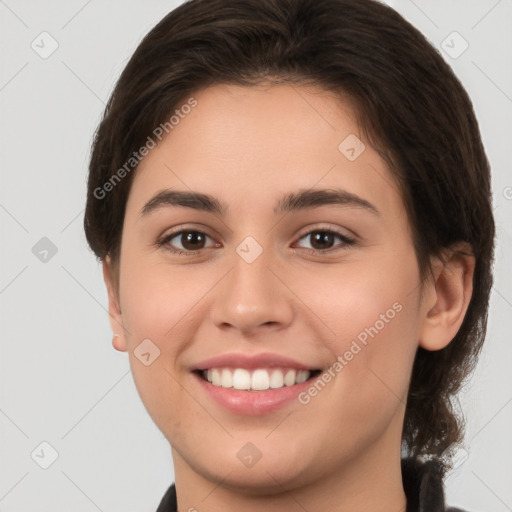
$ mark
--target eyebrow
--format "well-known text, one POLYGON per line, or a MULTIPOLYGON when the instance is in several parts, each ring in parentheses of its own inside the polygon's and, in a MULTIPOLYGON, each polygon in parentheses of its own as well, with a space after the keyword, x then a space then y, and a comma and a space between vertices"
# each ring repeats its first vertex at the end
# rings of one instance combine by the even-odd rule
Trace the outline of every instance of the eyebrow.
MULTIPOLYGON (((281 198, 274 208, 274 214, 282 214, 294 211, 305 210, 330 205, 353 208, 359 208, 380 217, 380 212, 373 204, 353 193, 340 189, 305 189, 288 194, 281 198)), ((226 216, 229 210, 227 205, 211 195, 197 192, 166 189, 161 191, 148 201, 141 210, 141 215, 145 216, 162 207, 183 207, 226 216)))

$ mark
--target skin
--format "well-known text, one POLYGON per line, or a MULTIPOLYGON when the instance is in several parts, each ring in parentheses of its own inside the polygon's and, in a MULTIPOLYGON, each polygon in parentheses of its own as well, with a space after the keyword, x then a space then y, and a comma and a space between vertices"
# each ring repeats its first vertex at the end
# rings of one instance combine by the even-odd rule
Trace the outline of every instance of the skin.
MULTIPOLYGON (((414 356, 418 346, 435 351, 447 346, 459 329, 471 297, 474 259, 447 252, 446 264, 433 260, 434 278, 420 286, 419 270, 403 201, 388 166, 363 137, 349 103, 318 88, 282 85, 249 87, 216 85, 193 94, 199 103, 138 166, 127 204, 119 262, 103 261, 115 349, 128 352, 135 383, 148 412, 172 445, 179 510, 221 511, 405 511, 406 502, 400 471, 400 446, 406 398, 414 356), (294 400, 272 413, 252 417, 234 414, 209 400, 190 371, 195 362, 231 352, 250 354, 269 352, 287 356, 321 369, 328 369, 364 329, 372 326, 397 301, 403 308, 306 406, 294 400), (342 188, 374 204, 380 216, 361 208, 329 205, 277 215, 272 210, 283 194, 311 189, 342 188), (227 216, 166 205, 145 216, 140 211, 158 191, 172 189, 212 194, 229 207, 227 216), (186 228, 209 235, 191 256, 179 256, 154 243, 163 235, 186 228), (348 134, 356 134, 367 147, 355 161, 350 161, 337 148, 348 134), (335 236, 326 246, 317 245, 309 233, 328 228, 357 239, 355 245, 346 245, 335 236), (133 352, 147 337, 160 349, 160 356, 149 366, 142 365, 133 352), (248 235, 261 245, 263 253, 250 265, 235 250, 248 235), (263 454, 255 465, 247 469, 236 454, 249 441, 263 454), (317 248, 330 248, 328 252, 313 251, 317 248)), ((183 237, 177 236, 170 243, 183 251, 183 237)))

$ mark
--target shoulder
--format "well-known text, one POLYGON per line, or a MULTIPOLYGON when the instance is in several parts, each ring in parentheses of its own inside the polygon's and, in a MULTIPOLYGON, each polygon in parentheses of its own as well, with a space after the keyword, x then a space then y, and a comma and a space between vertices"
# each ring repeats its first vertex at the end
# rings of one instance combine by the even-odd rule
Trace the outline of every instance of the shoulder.
POLYGON ((402 475, 404 490, 406 494, 408 503, 407 512, 425 511, 434 512, 469 512, 455 507, 449 507, 445 505, 445 497, 443 475, 443 468, 440 462, 433 460, 422 461, 414 458, 404 458, 402 461, 402 475))
POLYGON ((175 484, 173 483, 169 488, 162 499, 156 512, 177 512, 177 500, 176 495, 175 484))

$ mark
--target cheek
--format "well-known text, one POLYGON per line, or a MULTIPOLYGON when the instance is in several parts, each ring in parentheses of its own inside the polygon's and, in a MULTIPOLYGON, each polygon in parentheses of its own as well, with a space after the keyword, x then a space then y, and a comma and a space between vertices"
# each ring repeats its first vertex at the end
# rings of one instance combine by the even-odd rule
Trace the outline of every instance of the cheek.
POLYGON ((208 314, 207 302, 204 298, 219 279, 217 274, 206 268, 202 271, 192 272, 160 263, 153 263, 150 258, 131 249, 125 252, 120 271, 120 290, 123 321, 127 330, 127 344, 133 378, 142 401, 151 417, 163 430, 172 429, 173 439, 180 436, 181 423, 179 411, 188 410, 186 425, 197 415, 197 421, 204 420, 200 411, 194 411, 190 406, 190 397, 179 383, 183 376, 183 366, 181 362, 181 356, 198 337, 197 330, 208 314), (157 357, 147 367, 137 356, 141 352, 139 348, 147 338, 157 347, 156 351, 157 357))
MULTIPOLYGON (((400 258, 382 253, 371 262, 357 262, 352 265, 340 266, 337 274, 317 272, 309 276, 305 273, 297 277, 297 294, 320 321, 317 320, 314 332, 323 334, 318 343, 327 346, 332 357, 332 373, 336 376, 325 389, 333 403, 340 404, 332 409, 333 424, 350 424, 357 429, 368 420, 369 410, 380 427, 389 420, 401 405, 405 403, 410 374, 417 346, 419 324, 417 301, 419 290, 415 284, 419 278, 415 255, 408 247, 400 251, 400 258)), ((324 400, 318 399, 318 405, 324 400)))
POLYGON ((416 304, 418 289, 417 284, 419 277, 416 258, 410 247, 404 246, 398 254, 384 248, 371 254, 371 258, 364 258, 349 260, 332 265, 318 266, 308 271, 301 269, 286 276, 286 281, 293 284, 293 293, 301 300, 296 303, 300 311, 300 320, 309 322, 316 333, 323 336, 319 341, 327 344, 337 354, 349 348, 352 340, 358 339, 363 343, 367 341, 369 347, 371 340, 384 339, 391 346, 400 339, 403 344, 404 338, 398 334, 405 328, 407 332, 406 339, 410 340, 411 329, 418 320, 416 304))
POLYGON ((157 272, 158 268, 152 268, 142 256, 138 258, 135 252, 126 251, 120 268, 120 289, 121 307, 131 368, 135 384, 143 402, 152 418, 156 411, 168 409, 165 402, 170 393, 175 392, 179 387, 174 380, 175 372, 173 363, 180 348, 173 340, 177 339, 173 333, 182 325, 178 322, 186 314, 184 302, 178 288, 169 286, 166 280, 157 272))
MULTIPOLYGON (((134 250, 131 255, 127 249, 127 254, 121 269, 121 302, 123 314, 123 319, 128 330, 134 335, 153 339, 162 349, 170 343, 162 343, 174 337, 174 333, 178 332, 189 323, 189 317, 194 302, 200 298, 200 291, 208 283, 208 276, 205 276, 206 284, 197 273, 184 272, 177 267, 166 266, 161 263, 153 263, 150 258, 142 254, 138 258, 134 250)), ((133 348, 136 343, 141 341, 132 336, 130 340, 133 348)), ((209 276, 212 283, 214 276, 209 276)))

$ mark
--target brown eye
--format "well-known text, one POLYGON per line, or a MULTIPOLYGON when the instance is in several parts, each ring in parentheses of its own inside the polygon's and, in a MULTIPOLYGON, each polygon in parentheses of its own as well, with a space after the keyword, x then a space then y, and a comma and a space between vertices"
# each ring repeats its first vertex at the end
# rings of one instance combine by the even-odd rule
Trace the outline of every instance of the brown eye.
POLYGON ((195 250, 204 248, 205 240, 205 234, 198 232, 182 232, 180 237, 180 241, 185 250, 195 250))
POLYGON ((316 232, 309 235, 314 249, 327 249, 331 248, 335 240, 335 235, 327 232, 316 232))
POLYGON ((341 240, 340 248, 355 244, 355 241, 338 232, 326 229, 316 229, 318 230, 311 231, 302 237, 301 240, 305 239, 310 241, 312 251, 323 252, 331 250, 335 244, 336 239, 341 240))
POLYGON ((192 230, 183 230, 178 232, 172 233, 164 237, 158 244, 159 245, 164 247, 174 253, 194 255, 192 254, 197 251, 207 248, 205 244, 207 239, 212 238, 203 232, 192 230))

